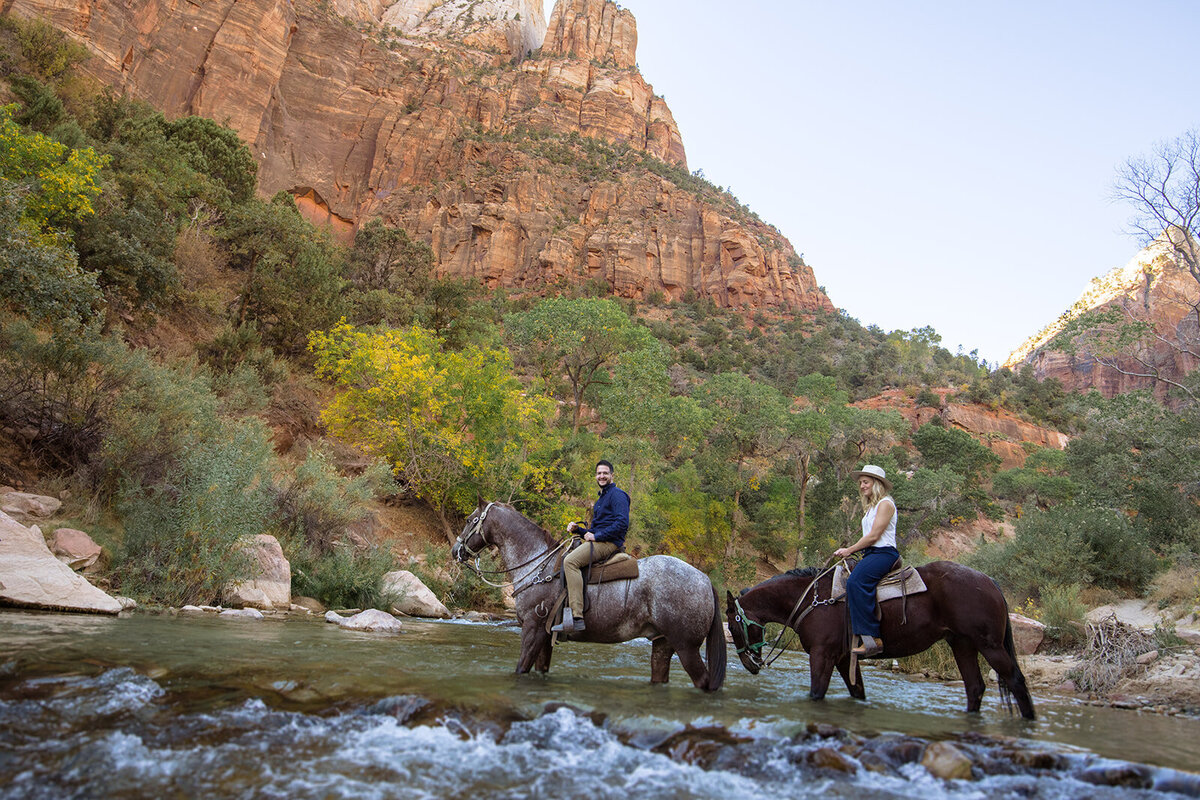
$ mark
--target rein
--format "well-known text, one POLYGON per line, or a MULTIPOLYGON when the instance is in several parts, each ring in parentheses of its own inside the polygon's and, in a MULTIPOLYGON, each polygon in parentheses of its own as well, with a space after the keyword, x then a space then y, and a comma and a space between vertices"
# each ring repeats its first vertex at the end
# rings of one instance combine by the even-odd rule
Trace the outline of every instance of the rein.
MULTIPOLYGON (((762 650, 766 644, 765 638, 756 644, 737 650, 738 655, 748 649, 761 668, 769 666, 787 650, 787 644, 781 644, 786 634, 800 624, 808 614, 818 607, 835 604, 837 600, 832 597, 824 600, 818 599, 815 590, 817 582, 836 568, 837 563, 817 575, 800 595, 775 639, 767 649, 767 655, 763 657, 762 650), (801 612, 800 608, 811 591, 813 595, 811 603, 801 612)), ((765 626, 753 620, 749 620, 741 609, 740 602, 735 600, 736 615, 742 619, 741 625, 744 638, 749 643, 748 626, 751 624, 763 629, 765 637, 765 626)))
POLYGON ((489 511, 496 502, 488 503, 469 531, 459 535, 456 542, 475 562, 466 565, 487 585, 497 588, 511 587, 513 597, 540 584, 549 583, 555 580, 555 573, 535 578, 527 584, 518 587, 519 578, 505 583, 495 583, 488 579, 487 575, 507 575, 536 562, 537 566, 527 574, 534 575, 540 572, 555 554, 570 542, 570 538, 563 540, 553 547, 548 547, 540 553, 522 563, 499 570, 484 570, 481 566, 481 555, 485 548, 494 545, 485 538, 483 531, 483 525, 489 511), (477 533, 482 543, 478 550, 472 550, 466 542, 477 533))

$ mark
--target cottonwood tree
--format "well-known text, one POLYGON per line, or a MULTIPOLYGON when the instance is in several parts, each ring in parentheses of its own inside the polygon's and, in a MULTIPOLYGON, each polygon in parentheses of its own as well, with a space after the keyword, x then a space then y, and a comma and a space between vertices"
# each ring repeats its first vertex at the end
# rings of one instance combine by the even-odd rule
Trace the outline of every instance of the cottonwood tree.
POLYGON ((332 433, 387 461, 438 514, 448 541, 453 541, 452 516, 472 508, 479 494, 508 501, 522 491, 541 490, 551 465, 545 454, 558 445, 549 424, 552 414, 551 400, 526 391, 514 375, 508 351, 471 347, 449 352, 432 333, 415 325, 409 330, 360 330, 342 323, 328 332, 313 333, 309 344, 316 357, 317 374, 332 381, 340 392, 322 414, 332 433))

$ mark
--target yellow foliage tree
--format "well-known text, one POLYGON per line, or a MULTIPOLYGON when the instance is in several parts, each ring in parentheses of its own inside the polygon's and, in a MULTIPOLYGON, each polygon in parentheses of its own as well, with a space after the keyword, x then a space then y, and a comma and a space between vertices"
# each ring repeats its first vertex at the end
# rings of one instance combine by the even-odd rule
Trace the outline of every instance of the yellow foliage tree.
POLYGON ((514 375, 511 357, 506 350, 488 350, 472 346, 460 351, 444 351, 438 338, 418 325, 406 330, 358 329, 343 322, 329 331, 312 333, 309 346, 316 357, 318 375, 332 381, 341 391, 322 415, 334 434, 388 460, 397 474, 437 511, 448 539, 453 540, 452 513, 470 511, 479 496, 509 501, 521 491, 540 491, 549 479, 549 456, 558 444, 550 425, 555 407, 549 399, 527 392, 514 375))

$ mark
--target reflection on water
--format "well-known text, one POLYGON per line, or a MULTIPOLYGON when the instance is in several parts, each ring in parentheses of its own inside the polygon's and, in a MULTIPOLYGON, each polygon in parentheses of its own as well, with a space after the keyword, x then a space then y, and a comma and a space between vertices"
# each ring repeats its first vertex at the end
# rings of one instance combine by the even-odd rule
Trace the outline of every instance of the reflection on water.
MULTIPOLYGON (((548 676, 515 676, 519 634, 512 626, 410 621, 398 637, 348 632, 316 620, 259 620, 139 615, 123 618, 0 612, 0 797, 160 797, 165 795, 231 797, 617 797, 727 797, 757 792, 867 797, 936 796, 1128 797, 1142 792, 1088 784, 1089 774, 1117 768, 1105 758, 1186 770, 1200 763, 1200 721, 1079 705, 1064 699, 1035 696, 1039 718, 1032 723, 1007 715, 992 688, 979 715, 967 715, 961 689, 866 668, 867 702, 851 700, 838 683, 824 702, 807 701, 807 662, 802 654, 787 654, 759 676, 750 676, 732 656, 726 687, 712 696, 695 690, 676 661, 669 686, 649 686, 650 644, 644 641, 620 645, 560 644, 548 676), (903 737, 953 740, 979 764, 995 764, 975 782, 943 782, 895 755, 903 737)), ((1187 775, 1126 765, 1128 784, 1200 795, 1200 782, 1187 775)))

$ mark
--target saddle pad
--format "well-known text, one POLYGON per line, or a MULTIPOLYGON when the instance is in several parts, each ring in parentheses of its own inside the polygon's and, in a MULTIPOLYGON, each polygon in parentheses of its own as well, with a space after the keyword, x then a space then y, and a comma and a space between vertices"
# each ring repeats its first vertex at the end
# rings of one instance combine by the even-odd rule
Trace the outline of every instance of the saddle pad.
MULTIPOLYGON (((591 567, 587 582, 589 585, 612 581, 634 579, 638 577, 638 560, 630 554, 623 552, 618 552, 605 561, 594 563, 591 567)), ((551 626, 561 621, 561 614, 567 598, 565 587, 551 602, 545 626, 548 633, 551 626)), ((561 559, 558 567, 561 571, 561 559)))
POLYGON ((604 562, 595 563, 591 566, 588 583, 593 584, 611 581, 637 578, 639 574, 638 560, 630 554, 623 552, 618 552, 604 562))
MULTIPOLYGON (((587 584, 594 584, 619 580, 635 579, 639 576, 638 559, 624 551, 618 551, 604 561, 593 563, 590 567, 583 570, 587 584)), ((557 558, 555 567, 561 580, 562 563, 565 553, 557 558)))
MULTIPOLYGON (((915 567, 908 566, 886 574, 877 587, 876 597, 878 602, 894 599, 927 591, 927 587, 915 567)), ((832 595, 835 599, 844 597, 846 590, 846 582, 849 574, 840 563, 835 569, 833 578, 832 595)))

